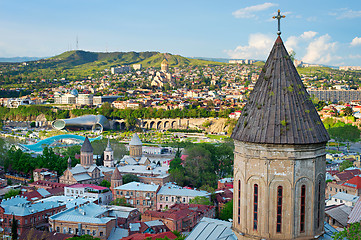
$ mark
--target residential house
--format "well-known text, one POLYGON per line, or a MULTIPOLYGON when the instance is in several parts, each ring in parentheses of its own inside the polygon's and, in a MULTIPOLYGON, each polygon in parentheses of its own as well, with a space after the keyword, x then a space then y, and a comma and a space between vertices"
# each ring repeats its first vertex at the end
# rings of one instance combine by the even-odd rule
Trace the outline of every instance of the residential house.
POLYGON ((109 188, 95 185, 93 184, 76 184, 65 187, 64 191, 64 195, 69 197, 73 197, 90 198, 97 202, 97 203, 101 205, 105 205, 109 204, 112 200, 112 193, 109 188))
POLYGON ((82 235, 87 234, 104 240, 108 238, 111 233, 112 229, 116 226, 116 216, 110 216, 108 209, 103 206, 98 205, 93 203, 87 203, 85 204, 78 205, 49 217, 50 231, 54 231, 60 233, 65 233, 78 235, 82 235))
POLYGON ((148 209, 152 210, 156 210, 157 204, 157 193, 161 186, 154 184, 147 184, 139 182, 132 182, 117 187, 113 190, 115 194, 113 199, 121 198, 125 198, 127 203, 139 209, 142 213, 148 209))
POLYGON ((211 206, 196 204, 176 204, 172 206, 167 210, 163 211, 153 211, 149 210, 145 211, 142 217, 142 221, 162 220, 167 226, 171 231, 188 232, 204 217, 215 218, 215 207, 211 206))
POLYGON ((359 198, 359 196, 357 196, 350 194, 342 192, 339 192, 334 195, 326 202, 326 206, 337 205, 344 204, 347 206, 353 207, 355 205, 359 198))
POLYGON ((33 176, 34 182, 41 180, 45 181, 54 182, 58 182, 58 177, 56 171, 50 171, 50 170, 46 168, 43 168, 39 169, 35 169, 33 172, 33 176))
POLYGON ((196 197, 205 197, 209 199, 210 201, 210 196, 211 194, 205 191, 185 188, 183 188, 172 183, 165 183, 160 189, 157 194, 157 209, 161 210, 165 209, 169 209, 168 208, 176 203, 180 203, 187 204, 191 202, 189 201, 193 199, 196 197))
POLYGON ((11 228, 13 217, 18 221, 18 235, 22 234, 26 229, 33 228, 43 230, 47 228, 48 217, 65 209, 65 204, 60 203, 56 202, 42 202, 32 203, 24 197, 20 196, 16 196, 11 198, 2 200, 0 204, 0 217, 2 221, 1 227, 3 228, 5 233, 9 234, 11 232, 11 228))

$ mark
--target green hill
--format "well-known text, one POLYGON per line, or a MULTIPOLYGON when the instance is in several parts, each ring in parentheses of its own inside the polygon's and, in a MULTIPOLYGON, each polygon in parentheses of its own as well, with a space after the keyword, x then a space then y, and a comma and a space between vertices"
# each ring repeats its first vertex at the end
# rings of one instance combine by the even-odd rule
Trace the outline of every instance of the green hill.
POLYGON ((124 65, 131 65, 139 63, 143 65, 144 68, 151 67, 160 67, 162 61, 166 58, 171 67, 199 66, 214 65, 221 65, 225 63, 197 59, 193 59, 167 53, 151 52, 113 52, 109 53, 99 52, 92 52, 78 50, 74 51, 68 51, 56 56, 49 58, 36 61, 28 62, 28 66, 23 68, 21 73, 36 73, 46 78, 51 78, 51 76, 58 77, 64 77, 70 79, 77 79, 80 77, 95 76, 105 69, 109 69, 113 67, 124 65))
POLYGON ((100 70, 107 68, 123 65, 130 65, 138 63, 142 64, 145 67, 160 67, 162 60, 166 58, 171 67, 176 67, 193 65, 197 66, 212 65, 220 65, 224 63, 193 59, 167 53, 151 52, 115 52, 109 53, 95 52, 77 51, 69 51, 61 54, 41 61, 41 65, 46 68, 64 68, 69 69, 73 68, 79 70, 87 70, 91 69, 100 70))

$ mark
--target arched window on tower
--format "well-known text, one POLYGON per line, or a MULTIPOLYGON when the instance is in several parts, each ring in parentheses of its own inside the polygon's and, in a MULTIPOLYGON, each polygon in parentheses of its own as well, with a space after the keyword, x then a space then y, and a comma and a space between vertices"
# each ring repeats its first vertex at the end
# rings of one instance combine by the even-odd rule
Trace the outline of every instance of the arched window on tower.
POLYGON ((241 199, 241 183, 239 179, 238 181, 238 224, 240 224, 240 217, 241 213, 240 215, 240 211, 241 205, 240 207, 241 199))
POLYGON ((282 220, 282 210, 283 192, 283 188, 282 186, 278 186, 277 191, 277 220, 276 218, 277 223, 276 228, 276 232, 279 233, 281 232, 282 220))
POLYGON ((317 228, 321 227, 320 226, 321 214, 321 180, 318 181, 318 185, 317 190, 318 188, 317 197, 317 220, 316 218, 317 224, 317 228))
POLYGON ((253 206, 254 204, 253 208, 254 206, 253 213, 253 229, 256 230, 257 230, 258 226, 258 185, 256 184, 254 184, 254 201, 253 206))
POLYGON ((306 190, 306 186, 304 185, 302 185, 301 188, 300 211, 300 231, 301 233, 305 231, 305 204, 306 190))

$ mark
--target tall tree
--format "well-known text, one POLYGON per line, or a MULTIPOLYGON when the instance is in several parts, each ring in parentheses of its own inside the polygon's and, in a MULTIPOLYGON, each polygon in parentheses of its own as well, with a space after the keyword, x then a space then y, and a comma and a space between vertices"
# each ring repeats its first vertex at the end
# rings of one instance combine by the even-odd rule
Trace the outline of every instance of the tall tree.
POLYGON ((11 235, 13 240, 19 239, 18 238, 18 223, 16 219, 15 220, 15 216, 13 216, 11 228, 11 235))

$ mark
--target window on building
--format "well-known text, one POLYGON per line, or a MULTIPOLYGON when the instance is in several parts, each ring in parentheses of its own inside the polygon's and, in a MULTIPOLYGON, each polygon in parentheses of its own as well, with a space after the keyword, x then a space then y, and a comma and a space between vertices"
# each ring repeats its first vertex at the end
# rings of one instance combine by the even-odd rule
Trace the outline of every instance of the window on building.
POLYGON ((120 191, 120 195, 123 195, 123 193, 124 192, 120 191))
POLYGON ((322 205, 321 200, 321 180, 319 180, 318 183, 317 192, 318 190, 317 195, 317 204, 316 202, 317 206, 317 228, 321 227, 320 226, 321 216, 321 203, 322 205))
POLYGON ((60 232, 60 227, 56 227, 56 232, 60 232))
POLYGON ((130 195, 133 196, 133 192, 130 192, 130 195))
POLYGON ((96 230, 93 230, 93 236, 96 236, 96 230))
POLYGON ((154 197, 154 193, 151 193, 151 197, 153 198, 154 197))
POLYGON ((89 236, 90 234, 90 230, 88 228, 87 233, 89 236))
POLYGON ((70 228, 68 229, 69 233, 72 233, 72 228, 70 228))
POLYGON ((241 212, 241 183, 239 179, 238 181, 238 224, 240 224, 241 212))
POLYGON ((145 205, 145 200, 143 200, 143 205, 145 205))
POLYGON ((136 192, 136 196, 139 197, 139 192, 136 192))
POLYGON ((330 191, 332 191, 332 187, 330 187, 330 191))
POLYGON ((165 197, 165 201, 168 201, 168 197, 165 197))
POLYGON ((138 199, 136 202, 136 203, 138 206, 140 202, 139 201, 138 199))
POLYGON ((254 184, 254 197, 253 206, 254 204, 253 209, 253 229, 256 230, 257 230, 258 226, 258 189, 259 191, 258 186, 258 184, 254 184))
POLYGON ((103 236, 103 232, 99 232, 101 233, 98 235, 103 236))
POLYGON ((278 186, 277 191, 277 220, 276 218, 277 223, 276 228, 276 232, 279 233, 281 232, 282 222, 282 210, 283 192, 283 188, 282 186, 278 186))
POLYGON ((174 202, 174 197, 170 198, 172 199, 172 202, 174 202))
POLYGON ((186 198, 183 198, 183 203, 187 202, 186 201, 186 198))
POLYGON ((300 213, 300 232, 304 232, 305 230, 305 203, 306 191, 306 187, 307 186, 303 185, 301 187, 301 192, 300 213))

